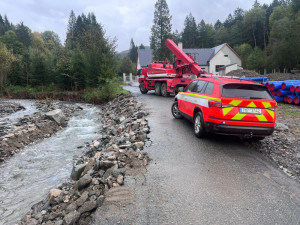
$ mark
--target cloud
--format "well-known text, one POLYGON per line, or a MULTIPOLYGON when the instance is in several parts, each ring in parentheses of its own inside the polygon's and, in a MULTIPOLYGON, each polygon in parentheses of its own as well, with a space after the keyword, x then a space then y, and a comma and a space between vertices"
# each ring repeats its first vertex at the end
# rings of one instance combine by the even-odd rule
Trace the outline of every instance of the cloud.
MULTIPOLYGON (((149 45, 149 39, 152 23, 153 25, 154 6, 156 1, 152 0, 81 0, 54 0, 50 1, 46 0, 0 0, 0 15, 6 14, 11 22, 16 24, 22 21, 33 31, 41 32, 47 30, 51 30, 57 33, 64 43, 70 11, 74 10, 75 14, 94 12, 98 21, 103 25, 107 35, 112 38, 116 37, 118 46, 116 50, 120 51, 128 49, 130 44, 130 38, 134 39, 135 44, 140 45, 140 44, 149 45)), ((190 13, 195 17, 197 24, 203 19, 206 23, 214 23, 218 19, 224 21, 230 12, 231 14, 238 7, 246 10, 251 8, 254 1, 244 0, 189 0, 185 1, 173 0, 167 0, 172 20, 173 30, 182 31, 185 17, 190 13)), ((262 0, 259 2, 271 4, 272 0, 262 0)))

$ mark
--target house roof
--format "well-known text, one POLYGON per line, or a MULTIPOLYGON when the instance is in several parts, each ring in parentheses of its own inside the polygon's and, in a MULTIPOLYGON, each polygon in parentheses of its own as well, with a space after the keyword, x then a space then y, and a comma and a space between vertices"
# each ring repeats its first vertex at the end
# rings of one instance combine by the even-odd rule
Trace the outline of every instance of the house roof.
POLYGON ((138 49, 137 54, 138 52, 139 62, 141 67, 147 67, 147 65, 148 65, 150 61, 152 61, 153 58, 152 49, 138 49))
MULTIPOLYGON (((225 43, 218 46, 211 48, 190 49, 184 49, 182 50, 186 53, 190 53, 193 57, 195 62, 196 62, 200 63, 198 64, 203 66, 209 64, 209 62, 213 56, 227 43, 225 43)), ((138 49, 138 53, 139 61, 141 67, 146 67, 153 58, 152 50, 150 49, 138 49)))

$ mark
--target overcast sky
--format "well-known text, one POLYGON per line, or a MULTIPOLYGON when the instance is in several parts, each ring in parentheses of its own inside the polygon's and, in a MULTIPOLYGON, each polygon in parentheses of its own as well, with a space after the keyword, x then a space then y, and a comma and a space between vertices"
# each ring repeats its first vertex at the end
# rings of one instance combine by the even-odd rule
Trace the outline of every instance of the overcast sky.
MULTIPOLYGON (((60 36, 62 43, 64 43, 69 15, 72 8, 76 15, 84 13, 94 12, 98 21, 104 26, 107 35, 112 38, 116 37, 118 46, 117 51, 129 50, 130 40, 132 36, 136 45, 144 44, 149 46, 149 39, 151 27, 153 23, 154 7, 156 0, 0 0, 0 15, 6 14, 12 23, 16 24, 22 21, 33 31, 41 32, 47 30, 51 30, 55 32, 60 36)), ((182 31, 185 17, 191 12, 198 24, 203 18, 206 23, 215 23, 218 18, 223 22, 227 18, 228 14, 233 12, 237 7, 247 10, 252 7, 254 0, 167 0, 168 5, 172 16, 172 29, 182 31)), ((261 4, 265 3, 270 4, 273 0, 258 0, 261 4)))

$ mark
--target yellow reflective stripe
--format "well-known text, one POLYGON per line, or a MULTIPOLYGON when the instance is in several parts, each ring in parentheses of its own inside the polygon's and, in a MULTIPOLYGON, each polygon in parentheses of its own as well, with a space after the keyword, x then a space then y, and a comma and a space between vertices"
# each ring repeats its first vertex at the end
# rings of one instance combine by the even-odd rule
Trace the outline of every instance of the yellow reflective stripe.
POLYGON ((265 110, 270 114, 273 119, 274 119, 274 113, 275 115, 274 111, 267 109, 265 110))
POLYGON ((222 109, 223 113, 223 116, 227 115, 234 107, 227 107, 229 108, 224 108, 222 109))
POLYGON ((221 102, 221 99, 211 97, 203 95, 196 94, 183 92, 179 92, 179 94, 181 94, 193 96, 207 99, 221 102))
POLYGON ((251 102, 247 107, 257 108, 257 107, 254 102, 251 102))
POLYGON ((243 101, 236 100, 232 100, 229 104, 236 106, 237 106, 243 101))
POLYGON ((262 115, 255 115, 258 119, 260 121, 267 121, 267 120, 264 115, 260 114, 262 115))
POLYGON ((240 114, 239 112, 231 119, 236 120, 242 120, 243 118, 244 116, 245 118, 246 114, 240 114))
POLYGON ((265 108, 267 108, 271 107, 271 103, 269 102, 262 102, 262 104, 263 104, 265 108))

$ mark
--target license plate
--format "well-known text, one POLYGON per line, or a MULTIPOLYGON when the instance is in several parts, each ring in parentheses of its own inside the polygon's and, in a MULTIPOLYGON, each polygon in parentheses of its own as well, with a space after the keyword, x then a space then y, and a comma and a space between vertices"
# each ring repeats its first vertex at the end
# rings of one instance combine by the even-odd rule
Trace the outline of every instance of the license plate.
POLYGON ((257 108, 240 108, 240 113, 245 114, 261 114, 262 113, 261 109, 257 108))

